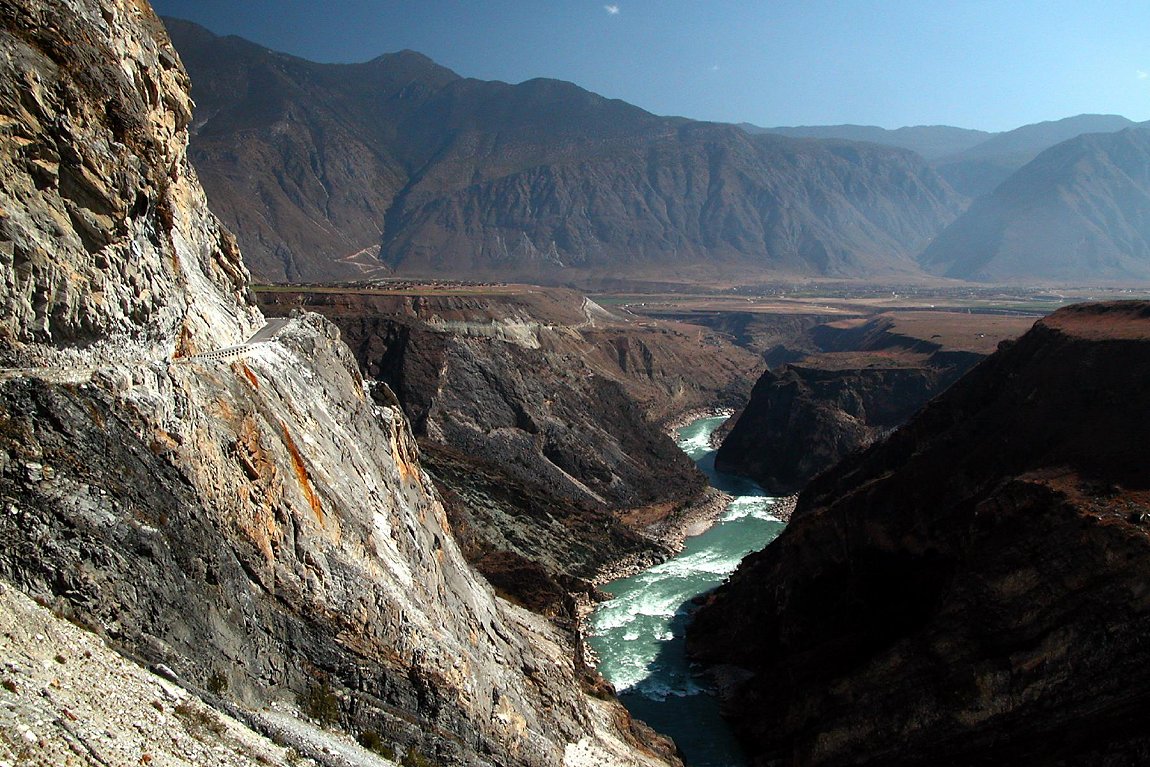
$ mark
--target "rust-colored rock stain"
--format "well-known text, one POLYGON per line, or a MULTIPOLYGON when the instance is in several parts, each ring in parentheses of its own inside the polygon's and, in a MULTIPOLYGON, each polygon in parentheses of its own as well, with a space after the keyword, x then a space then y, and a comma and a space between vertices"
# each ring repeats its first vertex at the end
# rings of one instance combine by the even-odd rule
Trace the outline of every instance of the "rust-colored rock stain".
POLYGON ((311 484, 306 467, 296 445, 289 432, 286 425, 281 421, 280 423, 286 446, 291 457, 294 470, 301 488, 311 507, 318 521, 322 525, 326 522, 320 501, 311 484))
POLYGON ((259 390, 260 386, 258 379, 246 364, 241 362, 236 365, 255 390, 259 390))

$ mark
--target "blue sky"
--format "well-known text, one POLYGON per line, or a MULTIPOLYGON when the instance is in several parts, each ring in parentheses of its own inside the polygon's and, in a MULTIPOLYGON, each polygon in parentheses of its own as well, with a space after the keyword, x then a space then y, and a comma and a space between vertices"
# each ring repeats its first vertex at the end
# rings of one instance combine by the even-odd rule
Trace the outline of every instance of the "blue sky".
POLYGON ((1141 122, 1150 119, 1150 2, 1058 0, 981 2, 825 0, 609 0, 175 0, 152 0, 158 13, 197 21, 218 34, 236 34, 266 46, 317 61, 351 62, 406 48, 420 51, 464 76, 518 82, 535 77, 562 78, 609 97, 620 98, 658 114, 772 126, 854 123, 886 127, 939 123, 994 131, 1084 113, 1116 113, 1141 122))

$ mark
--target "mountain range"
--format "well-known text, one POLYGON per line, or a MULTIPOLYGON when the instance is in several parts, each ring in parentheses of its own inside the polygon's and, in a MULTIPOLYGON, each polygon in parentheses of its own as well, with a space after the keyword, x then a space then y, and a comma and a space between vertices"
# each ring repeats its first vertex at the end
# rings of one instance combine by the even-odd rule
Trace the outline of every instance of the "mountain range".
POLYGON ((256 275, 269 280, 319 280, 373 274, 544 276, 557 272, 707 273, 718 265, 779 274, 858 275, 914 272, 913 255, 960 212, 964 202, 916 155, 905 150, 844 142, 812 142, 777 136, 752 136, 734 126, 660 117, 557 80, 533 80, 517 85, 462 78, 414 52, 401 52, 356 65, 323 65, 276 53, 236 38, 220 38, 190 23, 168 20, 169 31, 191 75, 197 108, 191 130, 192 157, 217 212, 237 235, 256 275))
POLYGON ((742 122, 739 127, 752 134, 776 134, 797 138, 832 139, 865 142, 909 149, 919 154, 928 161, 938 160, 978 146, 996 135, 986 131, 945 126, 912 126, 895 129, 886 129, 876 126, 846 124, 827 126, 800 126, 765 128, 742 122))
POLYGON ((237 237, 255 277, 268 282, 321 282, 390 275, 565 282, 611 277, 684 282, 795 277, 918 278, 931 274, 977 281, 1150 280, 1146 241, 1146 154, 1140 147, 1136 123, 1116 115, 1081 115, 995 134, 940 125, 892 129, 851 125, 767 129, 662 117, 561 81, 538 79, 515 85, 464 78, 415 52, 402 51, 359 64, 319 64, 272 51, 236 37, 219 37, 189 21, 165 20, 192 78, 196 108, 190 128, 191 156, 216 212, 237 237))
POLYGON ((767 133, 805 138, 849 140, 910 149, 925 158, 955 190, 973 199, 993 191, 999 184, 1046 149, 1086 133, 1111 133, 1133 126, 1134 122, 1122 116, 1085 114, 1058 120, 1041 122, 998 133, 944 126, 912 126, 891 130, 873 126, 850 125, 761 128, 748 124, 739 126, 751 133, 767 133))
POLYGON ((919 260, 926 269, 945 276, 984 281, 1011 282, 1028 279, 1056 282, 1093 280, 1114 283, 1150 281, 1150 125, 1141 125, 1114 133, 1082 135, 1049 148, 1003 182, 991 194, 979 199, 926 249, 919 260))

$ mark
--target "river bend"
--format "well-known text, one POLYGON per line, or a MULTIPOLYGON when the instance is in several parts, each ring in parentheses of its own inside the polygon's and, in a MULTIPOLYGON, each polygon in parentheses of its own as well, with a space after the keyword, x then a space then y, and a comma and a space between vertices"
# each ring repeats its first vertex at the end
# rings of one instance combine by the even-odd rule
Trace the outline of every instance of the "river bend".
POLYGON ((684 549, 674 558, 630 577, 613 581, 602 586, 614 598, 599 605, 589 620, 588 641, 599 658, 599 671, 613 684, 630 713, 675 739, 686 759, 687 767, 742 767, 746 762, 719 713, 717 704, 692 673, 685 656, 684 633, 693 599, 723 582, 747 553, 762 548, 779 533, 784 525, 770 513, 777 502, 750 480, 717 472, 714 468, 715 451, 710 447, 710 435, 726 420, 726 416, 701 418, 678 430, 677 442, 707 476, 713 486, 736 497, 714 525, 705 532, 687 540, 684 549))

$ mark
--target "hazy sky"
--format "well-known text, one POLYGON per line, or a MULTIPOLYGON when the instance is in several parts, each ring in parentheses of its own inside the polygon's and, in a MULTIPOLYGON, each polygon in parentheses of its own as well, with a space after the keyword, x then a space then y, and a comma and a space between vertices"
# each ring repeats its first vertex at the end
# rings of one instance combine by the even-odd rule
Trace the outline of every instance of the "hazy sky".
POLYGON ((183 0, 152 0, 158 13, 197 21, 218 34, 236 34, 271 48, 317 61, 355 62, 405 48, 419 51, 464 76, 517 82, 536 77, 559 78, 660 114, 770 126, 857 123, 889 127, 937 123, 996 131, 1082 113, 1116 113, 1141 122, 1150 119, 1150 0, 945 1, 783 0, 609 0, 183 0))

